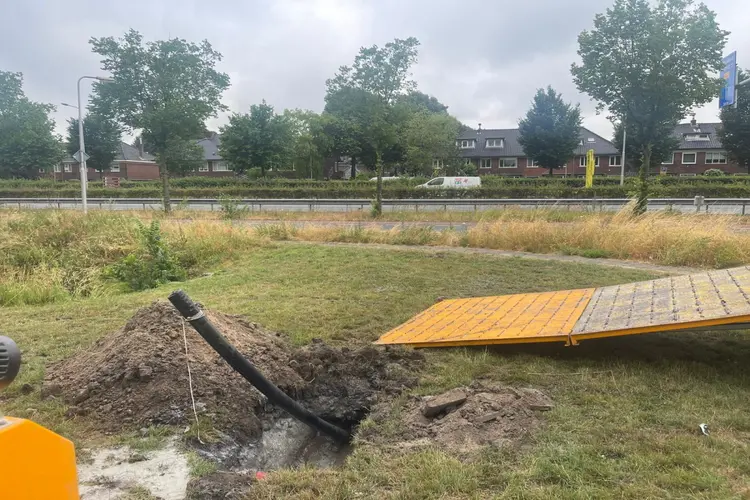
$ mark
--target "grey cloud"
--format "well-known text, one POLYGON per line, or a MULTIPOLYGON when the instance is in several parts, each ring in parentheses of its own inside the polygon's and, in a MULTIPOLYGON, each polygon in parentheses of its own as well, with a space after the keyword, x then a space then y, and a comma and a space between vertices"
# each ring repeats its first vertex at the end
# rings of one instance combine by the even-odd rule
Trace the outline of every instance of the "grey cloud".
MULTIPOLYGON (((223 98, 232 111, 243 111, 264 98, 279 109, 294 107, 322 110, 326 79, 332 76, 340 65, 350 64, 360 45, 384 44, 396 37, 416 36, 422 43, 419 62, 413 72, 421 90, 436 95, 463 121, 474 126, 479 121, 486 127, 513 126, 525 112, 536 89, 551 84, 570 101, 581 103, 586 125, 609 137, 611 128, 604 115, 595 115, 595 104, 575 90, 568 68, 576 59, 577 33, 591 26, 594 15, 611 5, 611 0, 543 0, 520 2, 513 0, 467 1, 435 0, 229 0, 222 1, 138 0, 119 2, 96 0, 68 0, 64 2, 27 1, 6 3, 4 28, 0 33, 0 69, 24 72, 27 95, 36 100, 54 103, 75 101, 75 80, 82 74, 99 73, 99 59, 88 46, 90 36, 119 36, 130 27, 139 30, 150 40, 174 36, 195 40, 207 39, 225 56, 219 67, 231 75, 232 85, 223 98)), ((750 34, 743 25, 750 16, 750 5, 742 0, 710 0, 708 6, 717 11, 722 28, 733 31, 728 50, 738 50, 741 65, 750 66, 750 34)), ((60 108, 55 115, 60 132, 75 110, 60 108)), ((715 103, 697 111, 700 120, 716 120, 715 103)), ((223 115, 209 122, 212 127, 220 126, 227 118, 223 115)))

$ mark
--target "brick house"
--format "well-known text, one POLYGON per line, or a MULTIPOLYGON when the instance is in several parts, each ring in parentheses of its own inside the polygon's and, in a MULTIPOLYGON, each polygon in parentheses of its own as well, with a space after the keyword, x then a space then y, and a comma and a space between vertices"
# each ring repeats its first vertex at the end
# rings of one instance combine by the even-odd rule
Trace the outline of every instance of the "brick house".
POLYGON ((723 148, 717 133, 720 123, 698 123, 694 120, 688 123, 679 124, 676 128, 674 134, 680 142, 677 150, 661 166, 658 173, 666 175, 692 176, 701 174, 710 169, 719 169, 727 174, 735 174, 748 173, 743 168, 734 162, 728 160, 726 152, 723 148))
POLYGON ((219 156, 219 148, 221 143, 220 136, 213 132, 209 137, 197 141, 198 145, 203 148, 204 156, 204 164, 197 171, 195 175, 201 176, 220 177, 233 176, 234 173, 228 163, 219 156))
MULTIPOLYGON (((153 180, 159 178, 158 166, 154 156, 126 143, 121 142, 114 160, 109 168, 102 174, 96 170, 88 167, 88 180, 99 180, 103 177, 117 177, 132 180, 153 180)), ((55 180, 80 180, 79 164, 74 158, 68 157, 53 167, 52 176, 55 180)))
MULTIPOLYGON (((525 154, 518 140, 519 129, 480 129, 468 130, 458 136, 457 144, 462 158, 477 165, 479 175, 487 175, 491 174, 512 177, 537 177, 549 174, 549 170, 538 166, 536 162, 525 154)), ((611 142, 583 127, 580 132, 580 140, 573 156, 563 168, 554 170, 554 176, 585 176, 585 158, 588 150, 593 149, 595 157, 596 175, 620 175, 621 155, 611 142)))

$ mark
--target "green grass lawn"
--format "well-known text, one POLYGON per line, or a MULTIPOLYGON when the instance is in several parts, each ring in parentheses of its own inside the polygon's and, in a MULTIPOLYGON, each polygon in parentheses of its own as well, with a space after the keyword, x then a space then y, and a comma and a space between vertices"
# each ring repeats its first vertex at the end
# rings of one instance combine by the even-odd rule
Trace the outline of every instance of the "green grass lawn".
MULTIPOLYGON (((743 333, 649 335, 586 341, 576 348, 561 344, 505 346, 485 349, 426 350, 428 361, 418 393, 427 394, 468 383, 479 377, 512 385, 540 387, 556 401, 554 410, 545 414, 546 425, 518 450, 488 450, 476 456, 459 459, 446 449, 398 453, 365 445, 358 448, 342 469, 323 471, 308 469, 272 473, 252 494, 252 498, 376 498, 421 499, 444 498, 742 498, 750 495, 750 404, 750 337, 743 333), (700 436, 699 423, 710 424, 711 437, 700 436)), ((648 273, 586 265, 481 256, 286 244, 252 249, 222 266, 212 275, 179 284, 194 299, 222 312, 243 314, 273 330, 286 333, 299 345, 318 337, 340 344, 368 342, 432 304, 437 297, 475 296, 607 285, 651 278, 648 273)), ((22 374, 13 386, 0 395, 0 412, 33 419, 83 444, 92 444, 85 420, 68 420, 63 405, 40 400, 39 391, 45 365, 93 343, 98 337, 121 326, 136 309, 168 294, 177 284, 151 291, 68 301, 48 305, 3 308, 3 332, 17 340, 26 356, 22 374), (25 383, 34 390, 21 394, 25 383)))

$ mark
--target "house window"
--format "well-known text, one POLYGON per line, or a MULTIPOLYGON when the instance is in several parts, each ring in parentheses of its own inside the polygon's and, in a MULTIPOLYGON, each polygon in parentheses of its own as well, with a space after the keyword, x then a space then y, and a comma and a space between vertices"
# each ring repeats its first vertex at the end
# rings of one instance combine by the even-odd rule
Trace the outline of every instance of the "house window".
POLYGON ((209 170, 208 163, 206 162, 198 167, 198 172, 208 172, 209 170))
POLYGON ((595 138, 591 137, 590 136, 587 140, 588 143, 594 143, 596 142, 595 138))
POLYGON ((615 156, 610 156, 609 159, 609 166, 621 166, 622 162, 622 158, 619 154, 615 156))
MULTIPOLYGON (((586 156, 583 156, 579 157, 579 166, 585 168, 586 166, 586 156)), ((594 164, 596 168, 600 166, 600 158, 599 156, 595 156, 595 160, 594 164)))
POLYGON ((214 162, 213 165, 213 171, 228 171, 230 170, 227 163, 222 161, 220 162, 214 162))
POLYGON ((515 158, 501 158, 499 161, 499 168, 516 168, 517 166, 517 159, 515 158))
POLYGON ((437 159, 433 159, 432 164, 433 169, 441 169, 444 167, 444 163, 443 160, 437 159))
POLYGON ((530 168, 538 168, 539 166, 539 165, 538 161, 533 159, 534 158, 528 158, 527 163, 527 167, 530 168))
POLYGON ((710 138, 709 134, 686 134, 685 136, 685 140, 690 141, 708 141, 711 139, 710 138))
POLYGON ((694 177, 697 175, 694 173, 683 173, 679 174, 679 177, 694 177))
POLYGON ((461 141, 457 141, 458 146, 462 149, 473 149, 475 146, 475 140, 459 140, 461 141))
POLYGON ((663 162, 662 163, 662 164, 667 165, 672 165, 674 162, 674 153, 670 153, 672 154, 668 157, 668 159, 663 162))
POLYGON ((60 173, 61 171, 61 167, 58 163, 58 165, 54 165, 53 169, 55 173, 60 173))
POLYGON ((503 148, 504 146, 504 140, 501 138, 497 138, 495 139, 488 139, 487 138, 485 147, 488 148, 503 148))
POLYGON ((726 164, 727 162, 726 154, 722 152, 707 152, 706 157, 705 164, 726 164))
POLYGON ((694 153, 683 153, 682 156, 682 163, 685 164, 696 164, 697 162, 697 153, 692 152, 694 153))
POLYGON ((68 163, 64 164, 64 170, 67 174, 68 173, 72 172, 72 165, 68 163))
POLYGON ((482 169, 490 169, 492 165, 492 160, 489 158, 482 158, 480 161, 479 168, 482 169))
POLYGON ((117 163, 113 163, 110 167, 110 172, 115 173, 119 173, 120 171, 120 165, 117 163))

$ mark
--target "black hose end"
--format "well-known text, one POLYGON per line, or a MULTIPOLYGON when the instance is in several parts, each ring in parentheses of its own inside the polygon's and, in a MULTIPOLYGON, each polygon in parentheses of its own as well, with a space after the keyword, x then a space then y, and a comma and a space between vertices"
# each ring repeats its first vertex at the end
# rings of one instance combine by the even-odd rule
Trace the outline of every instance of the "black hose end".
POLYGON ((201 311, 197 304, 182 290, 176 290, 169 295, 168 299, 184 318, 190 318, 198 315, 201 311))

